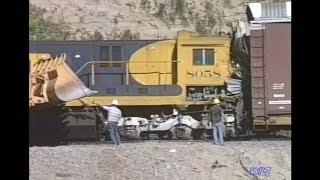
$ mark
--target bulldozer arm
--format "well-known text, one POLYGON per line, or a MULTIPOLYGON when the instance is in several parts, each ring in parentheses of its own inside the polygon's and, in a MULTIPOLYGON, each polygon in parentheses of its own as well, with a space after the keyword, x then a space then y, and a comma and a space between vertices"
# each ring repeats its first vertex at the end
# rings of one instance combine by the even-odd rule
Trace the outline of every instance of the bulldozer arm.
POLYGON ((87 96, 91 95, 97 92, 89 89, 77 76, 68 65, 66 62, 66 54, 62 54, 54 57, 44 54, 29 54, 30 67, 29 80, 29 106, 35 106, 39 104, 49 103, 52 104, 57 104, 74 100, 87 96))

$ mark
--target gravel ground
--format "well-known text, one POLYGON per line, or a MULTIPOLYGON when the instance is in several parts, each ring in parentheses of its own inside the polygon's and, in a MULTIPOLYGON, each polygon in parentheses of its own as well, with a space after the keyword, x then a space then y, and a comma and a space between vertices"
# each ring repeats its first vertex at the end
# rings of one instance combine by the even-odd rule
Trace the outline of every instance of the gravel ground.
POLYGON ((174 142, 168 141, 128 142, 117 146, 103 143, 70 145, 51 147, 29 147, 29 155, 30 179, 118 179, 176 179, 215 179, 219 180, 242 179, 270 179, 274 180, 291 179, 291 140, 279 141, 230 141, 225 143, 225 146, 215 146, 209 141, 178 141, 174 142), (272 168, 271 173, 266 176, 260 176, 254 177, 247 172, 253 166, 268 166, 272 168))

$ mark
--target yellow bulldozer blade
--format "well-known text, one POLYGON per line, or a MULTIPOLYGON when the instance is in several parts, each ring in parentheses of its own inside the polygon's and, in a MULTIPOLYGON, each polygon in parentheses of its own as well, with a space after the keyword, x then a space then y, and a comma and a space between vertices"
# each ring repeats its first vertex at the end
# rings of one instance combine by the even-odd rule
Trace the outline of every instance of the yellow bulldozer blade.
POLYGON ((29 82, 29 106, 35 106, 38 104, 48 103, 53 104, 57 104, 74 100, 87 96, 91 95, 97 92, 89 89, 77 76, 71 69, 66 62, 66 54, 62 54, 54 57, 50 57, 43 59, 37 59, 35 63, 34 60, 29 60, 31 61, 29 82))

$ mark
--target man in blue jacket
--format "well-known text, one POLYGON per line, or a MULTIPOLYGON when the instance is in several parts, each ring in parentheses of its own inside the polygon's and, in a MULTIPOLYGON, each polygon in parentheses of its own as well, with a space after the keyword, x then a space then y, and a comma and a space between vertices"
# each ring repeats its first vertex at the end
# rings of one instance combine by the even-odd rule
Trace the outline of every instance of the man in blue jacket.
POLYGON ((213 102, 214 106, 211 109, 209 115, 210 120, 212 121, 213 135, 213 143, 217 145, 224 145, 224 141, 223 137, 224 133, 223 131, 224 127, 222 120, 222 109, 220 100, 217 98, 215 98, 213 102))

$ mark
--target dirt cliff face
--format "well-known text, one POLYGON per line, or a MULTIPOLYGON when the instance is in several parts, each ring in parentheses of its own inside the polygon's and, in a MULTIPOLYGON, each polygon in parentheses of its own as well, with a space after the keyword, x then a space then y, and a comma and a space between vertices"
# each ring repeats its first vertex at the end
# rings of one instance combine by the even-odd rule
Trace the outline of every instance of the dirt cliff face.
POLYGON ((246 10, 246 5, 251 2, 262 2, 264 1, 236 0, 50 0, 46 1, 40 0, 29 0, 30 4, 45 9, 43 12, 43 18, 49 21, 56 22, 64 22, 70 25, 69 31, 71 35, 67 39, 92 39, 95 37, 98 39, 153 39, 174 38, 177 31, 184 30, 196 31, 203 35, 215 35, 221 32, 230 32, 233 24, 240 20, 247 23, 246 10))

